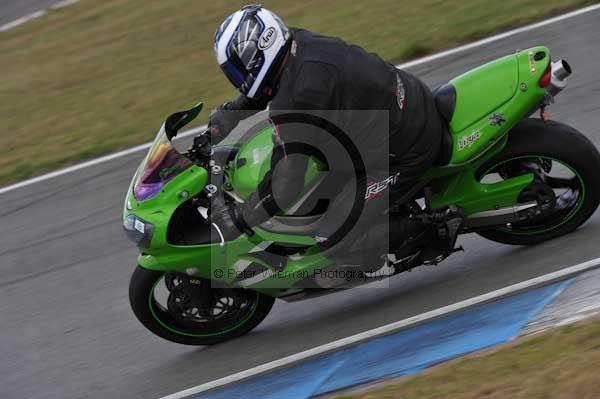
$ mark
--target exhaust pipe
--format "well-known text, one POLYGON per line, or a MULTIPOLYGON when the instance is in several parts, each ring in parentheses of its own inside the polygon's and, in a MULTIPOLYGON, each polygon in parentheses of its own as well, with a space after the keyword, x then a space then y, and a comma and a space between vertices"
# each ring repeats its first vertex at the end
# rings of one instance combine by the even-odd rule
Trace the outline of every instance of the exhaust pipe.
POLYGON ((472 229, 499 226, 521 221, 535 214, 538 210, 538 205, 537 201, 531 201, 526 203, 518 204, 511 206, 494 210, 484 211, 470 215, 464 220, 464 227, 472 229))
POLYGON ((553 96, 557 95, 560 92, 567 86, 567 80, 572 73, 572 69, 568 62, 561 59, 551 64, 551 81, 549 89, 549 93, 553 96))

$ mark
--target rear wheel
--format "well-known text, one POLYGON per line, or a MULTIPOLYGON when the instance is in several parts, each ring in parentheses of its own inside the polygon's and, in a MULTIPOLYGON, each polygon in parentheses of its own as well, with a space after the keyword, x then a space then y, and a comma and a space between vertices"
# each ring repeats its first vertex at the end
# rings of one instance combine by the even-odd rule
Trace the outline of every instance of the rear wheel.
POLYGON ((520 194, 519 202, 525 203, 534 200, 547 209, 540 215, 511 225, 478 232, 482 236, 493 241, 515 245, 532 245, 572 232, 589 218, 597 208, 600 200, 600 155, 594 145, 582 134, 569 126, 553 121, 545 122, 539 119, 525 119, 510 131, 507 146, 501 154, 480 168, 478 178, 484 181, 494 175, 498 178, 504 179, 527 173, 534 173, 534 183, 520 194))
POLYGON ((209 280, 191 277, 184 273, 152 271, 138 266, 131 277, 129 289, 130 304, 138 320, 147 328, 158 336, 177 343, 189 345, 210 345, 220 343, 245 334, 254 328, 266 317, 273 305, 275 298, 255 291, 238 288, 213 288, 209 280))

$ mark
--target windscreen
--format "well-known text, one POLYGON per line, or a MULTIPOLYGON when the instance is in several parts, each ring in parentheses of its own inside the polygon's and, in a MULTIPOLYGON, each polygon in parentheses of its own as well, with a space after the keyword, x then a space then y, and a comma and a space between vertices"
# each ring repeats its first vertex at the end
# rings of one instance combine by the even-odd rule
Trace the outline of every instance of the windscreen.
POLYGON ((164 124, 156 137, 151 148, 146 157, 140 166, 134 188, 134 196, 139 201, 149 199, 157 195, 166 183, 181 173, 193 164, 190 160, 182 155, 173 147, 166 134, 164 124))

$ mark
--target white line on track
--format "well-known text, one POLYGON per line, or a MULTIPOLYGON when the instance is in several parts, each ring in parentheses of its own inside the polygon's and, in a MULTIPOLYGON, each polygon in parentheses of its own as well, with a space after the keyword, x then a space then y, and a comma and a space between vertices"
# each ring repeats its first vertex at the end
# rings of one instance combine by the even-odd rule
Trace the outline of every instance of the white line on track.
MULTIPOLYGON (((438 53, 398 65, 397 68, 406 68, 422 64, 494 42, 511 36, 532 30, 600 9, 600 4, 597 4, 564 14, 536 23, 528 25, 496 35, 465 45, 454 48, 438 53)), ((151 143, 147 143, 134 147, 97 158, 69 167, 26 180, 15 184, 0 188, 0 194, 8 192, 40 182, 92 166, 143 150, 148 149, 151 143)), ((178 137, 186 137, 199 132, 206 128, 206 125, 181 133, 178 137)))
MULTIPOLYGON (((128 149, 104 156, 66 168, 62 169, 14 184, 0 189, 0 194, 33 184, 82 169, 99 164, 134 153, 149 149, 152 143, 146 143, 128 149)), ((206 124, 202 126, 189 130, 178 135, 176 139, 187 137, 199 133, 206 128, 206 124)))
POLYGON ((74 4, 78 2, 80 0, 65 0, 52 4, 50 7, 50 9, 56 10, 61 9, 74 4))
POLYGON ((596 258, 589 261, 582 263, 551 273, 481 295, 415 316, 326 344, 280 359, 213 381, 206 383, 160 398, 161 399, 180 399, 252 377, 270 371, 293 364, 306 359, 365 341, 377 337, 390 334, 411 326, 435 319, 448 314, 480 304, 493 301, 516 293, 569 278, 600 266, 600 258, 596 258))
POLYGON ((9 30, 25 23, 33 19, 38 18, 48 13, 48 9, 57 10, 64 8, 76 3, 80 0, 62 0, 64 1, 59 1, 53 4, 47 9, 38 10, 22 17, 0 26, 0 32, 9 30))
POLYGON ((34 12, 17 19, 5 24, 0 26, 0 32, 5 31, 6 31, 15 27, 23 24, 33 19, 38 18, 46 14, 48 12, 45 10, 40 10, 35 12, 34 12))
POLYGON ((454 48, 402 64, 398 67, 406 68, 429 62, 435 60, 446 57, 450 55, 478 47, 522 33, 533 30, 590 12, 595 11, 600 9, 600 3, 599 3, 548 19, 535 23, 531 24, 502 33, 468 44, 454 48))

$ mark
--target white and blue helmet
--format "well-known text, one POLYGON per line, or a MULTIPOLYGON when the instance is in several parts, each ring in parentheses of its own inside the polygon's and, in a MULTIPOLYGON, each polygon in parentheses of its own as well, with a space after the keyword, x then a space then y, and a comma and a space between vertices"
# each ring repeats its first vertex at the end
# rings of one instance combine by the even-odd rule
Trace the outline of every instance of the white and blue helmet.
POLYGON ((289 47, 290 37, 289 31, 277 15, 263 8, 259 5, 249 5, 234 13, 227 18, 215 32, 215 51, 218 62, 223 71, 233 85, 249 98, 258 98, 271 93, 273 80, 289 47))

